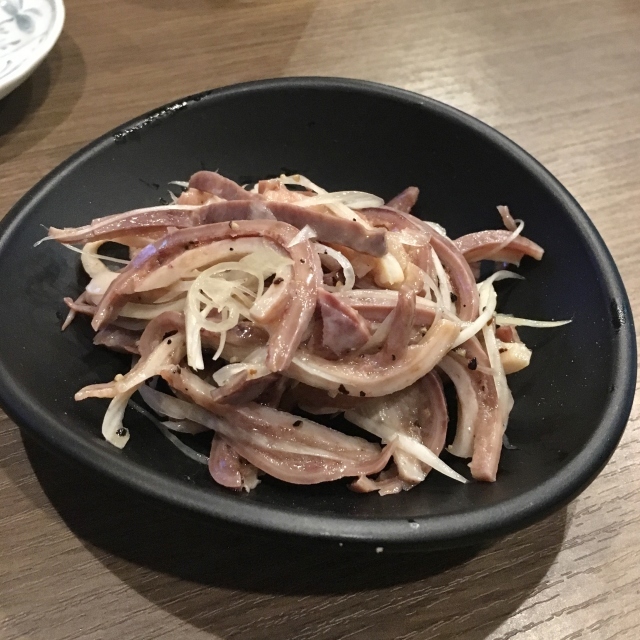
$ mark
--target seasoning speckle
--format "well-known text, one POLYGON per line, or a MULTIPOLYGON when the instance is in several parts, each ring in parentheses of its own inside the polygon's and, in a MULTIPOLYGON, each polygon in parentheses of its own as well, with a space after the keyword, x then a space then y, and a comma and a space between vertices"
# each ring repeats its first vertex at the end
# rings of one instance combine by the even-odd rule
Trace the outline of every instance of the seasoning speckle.
POLYGON ((363 391, 360 391, 359 395, 362 397, 365 397, 366 395, 367 394, 363 391))
POLYGON ((450 297, 451 295, 451 301, 455 303, 458 299, 458 297, 455 293, 451 292, 450 297))
POLYGON ((303 424, 302 420, 296 420, 293 424, 294 427, 298 427, 302 425, 303 424))
POLYGON ((338 392, 343 394, 347 394, 348 396, 348 392, 346 388, 343 384, 341 384, 338 389, 338 392))
POLYGON ((468 363, 468 368, 473 371, 477 369, 478 364, 477 363, 477 359, 478 358, 474 357, 470 359, 468 363))
POLYGON ((274 279, 272 284, 274 285, 278 285, 282 283, 284 278, 278 277, 274 279))
POLYGON ((126 428, 122 427, 121 427, 116 431, 116 435, 119 437, 126 437, 127 433, 128 433, 126 428))

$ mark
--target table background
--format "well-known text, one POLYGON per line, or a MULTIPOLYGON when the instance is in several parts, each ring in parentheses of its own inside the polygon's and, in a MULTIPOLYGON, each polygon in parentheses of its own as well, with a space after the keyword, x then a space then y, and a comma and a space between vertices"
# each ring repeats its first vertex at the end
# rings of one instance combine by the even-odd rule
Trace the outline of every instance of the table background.
MULTIPOLYGON (((301 551, 283 552, 268 545, 217 533, 148 504, 113 486, 102 486, 86 472, 60 460, 22 436, 13 423, 0 413, 0 639, 240 638, 249 640, 410 639, 446 638, 507 640, 637 639, 640 626, 640 431, 637 402, 624 438, 605 471, 575 502, 547 520, 484 549, 422 556, 329 556, 301 551)), ((0 103, 0 216, 42 176, 82 145, 122 122, 180 96, 238 81, 288 75, 334 75, 370 79, 417 91, 453 105, 493 125, 531 152, 563 182, 590 214, 616 259, 636 312, 640 301, 640 3, 636 0, 414 0, 380 1, 352 0, 67 0, 68 21, 59 43, 32 79, 0 103)))

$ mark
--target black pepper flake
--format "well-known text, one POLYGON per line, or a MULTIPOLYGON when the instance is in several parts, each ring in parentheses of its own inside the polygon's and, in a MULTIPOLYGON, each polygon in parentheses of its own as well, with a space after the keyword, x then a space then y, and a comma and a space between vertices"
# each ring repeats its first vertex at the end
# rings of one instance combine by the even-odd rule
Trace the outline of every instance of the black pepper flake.
POLYGON ((116 435, 119 437, 124 437, 128 434, 127 429, 121 427, 116 431, 116 435))
POLYGON ((450 293, 451 301, 455 303, 458 300, 458 296, 454 293, 452 292, 450 293))
POLYGON ((357 222, 357 219, 355 218, 351 219, 355 222, 357 222))
POLYGON ((474 357, 470 359, 468 363, 468 368, 471 370, 476 370, 478 365, 477 363, 477 359, 478 358, 474 357))
POLYGON ((301 258, 300 261, 300 263, 305 264, 306 261, 304 261, 306 260, 301 258))
POLYGON ((172 344, 172 340, 170 339, 168 339, 167 342, 168 345, 171 345, 172 344))
POLYGON ((392 361, 395 361, 396 360, 396 356, 397 355, 393 354, 391 356, 392 361))
POLYGON ((505 348, 500 348, 499 351, 500 354, 504 353, 508 350, 505 348))
POLYGON ((282 283, 284 278, 278 277, 274 279, 272 284, 274 285, 278 285, 282 283))
POLYGON ((235 248, 231 247, 229 249, 230 252, 234 251, 234 249, 235 248))
POLYGON ((303 424, 302 420, 296 420, 293 424, 294 427, 298 427, 302 425, 303 424))
POLYGON ((366 395, 367 394, 363 391, 360 391, 359 395, 362 397, 365 397, 366 395))
POLYGON ((348 392, 346 388, 343 384, 341 384, 338 389, 338 392, 343 394, 347 394, 348 396, 348 392))

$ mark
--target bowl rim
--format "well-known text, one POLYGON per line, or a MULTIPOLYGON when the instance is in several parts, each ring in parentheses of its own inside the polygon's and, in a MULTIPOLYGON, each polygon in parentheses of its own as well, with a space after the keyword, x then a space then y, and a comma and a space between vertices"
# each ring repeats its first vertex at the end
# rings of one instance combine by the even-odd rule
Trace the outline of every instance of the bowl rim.
POLYGON ((531 524, 567 503, 588 486, 609 460, 623 434, 633 403, 636 378, 636 338, 629 300, 613 258, 592 222, 577 202, 552 174, 522 148, 492 127, 455 108, 428 97, 402 89, 363 80, 311 76, 260 80, 216 88, 173 101, 116 127, 83 147, 45 176, 16 203, 0 223, 0 254, 4 251, 11 233, 26 220, 41 196, 61 178, 87 159, 129 132, 142 130, 203 99, 222 99, 260 92, 298 89, 345 90, 386 98, 424 108, 474 131, 515 159, 537 178, 558 200, 584 238, 602 275, 602 284, 612 297, 612 321, 618 330, 615 383, 600 424, 586 444, 565 467, 533 489, 495 505, 452 514, 407 518, 352 518, 344 516, 301 514, 291 510, 242 501, 232 495, 210 494, 210 499, 202 501, 202 490, 127 460, 68 430, 53 413, 33 402, 12 378, 4 363, 0 360, 0 401, 9 416, 19 425, 31 431, 46 444, 106 476, 147 496, 194 513, 268 532, 335 541, 347 541, 381 544, 452 546, 504 534, 531 524))

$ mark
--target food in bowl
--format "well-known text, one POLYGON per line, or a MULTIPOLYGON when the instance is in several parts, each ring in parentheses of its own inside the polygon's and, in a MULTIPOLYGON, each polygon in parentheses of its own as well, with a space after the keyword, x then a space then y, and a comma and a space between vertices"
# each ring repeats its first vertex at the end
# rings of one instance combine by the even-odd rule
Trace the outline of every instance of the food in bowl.
POLYGON ((201 171, 191 177, 173 204, 139 209, 100 218, 81 228, 50 229, 48 237, 69 246, 79 244, 83 268, 91 279, 78 300, 64 299, 70 310, 63 329, 80 313, 93 317, 94 344, 133 354, 131 370, 109 382, 87 386, 76 393, 76 399, 111 398, 102 426, 103 436, 116 447, 124 447, 132 434, 123 425, 124 412, 136 390, 161 421, 154 419, 163 432, 189 456, 207 464, 213 479, 226 488, 252 490, 263 472, 286 482, 305 485, 351 477, 353 491, 391 494, 417 486, 433 468, 461 483, 468 480, 438 457, 443 450, 467 460, 473 480, 494 482, 513 400, 506 376, 527 366, 532 354, 517 334, 517 326, 554 327, 566 322, 527 320, 497 313, 496 281, 521 277, 507 268, 526 257, 541 260, 544 249, 522 235, 524 222, 513 219, 507 206, 497 207, 505 228, 473 233, 451 240, 437 223, 423 221, 410 214, 420 194, 411 186, 390 201, 359 191, 328 192, 299 174, 264 180, 247 189, 215 172, 201 171), (307 417, 341 415, 378 441, 343 433, 307 417), (454 386, 459 406, 453 441, 446 447, 449 418, 444 392, 446 382, 454 386), (174 434, 212 433, 210 456, 203 456, 174 434), (118 243, 129 250, 128 261, 99 254, 104 243, 118 243), (482 262, 494 264, 491 274, 479 281, 482 262))

